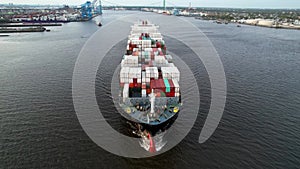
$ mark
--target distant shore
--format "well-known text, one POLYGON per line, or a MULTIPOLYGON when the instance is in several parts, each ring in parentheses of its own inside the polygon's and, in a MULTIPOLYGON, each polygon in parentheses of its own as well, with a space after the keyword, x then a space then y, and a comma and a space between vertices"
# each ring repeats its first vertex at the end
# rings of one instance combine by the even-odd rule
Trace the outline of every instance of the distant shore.
POLYGON ((262 25, 256 24, 252 25, 254 24, 241 23, 241 24, 255 26, 265 27, 269 28, 282 29, 289 29, 300 30, 300 26, 296 26, 292 25, 293 26, 289 25, 262 25))
POLYGON ((265 27, 269 28, 282 29, 291 29, 300 30, 300 25, 296 25, 288 23, 284 23, 284 24, 276 22, 272 20, 255 19, 251 20, 241 21, 237 21, 236 23, 248 25, 255 26, 265 27))
POLYGON ((60 23, 7 23, 3 24, 0 24, 0 27, 29 27, 44 26, 62 26, 62 24, 60 23))
MULTIPOLYGON (((276 23, 275 21, 271 20, 256 19, 253 19, 249 20, 240 20, 236 21, 236 20, 231 21, 223 20, 213 20, 215 23, 220 24, 237 23, 235 24, 244 25, 257 26, 270 28, 281 29, 289 29, 300 30, 300 25, 296 25, 285 23, 284 24, 280 23, 276 23)), ((195 17, 195 19, 203 20, 207 20, 200 17, 195 17)))
POLYGON ((38 27, 32 28, 32 27, 30 28, 0 28, 0 33, 15 33, 30 32, 42 32, 46 31, 46 28, 42 27, 38 27))

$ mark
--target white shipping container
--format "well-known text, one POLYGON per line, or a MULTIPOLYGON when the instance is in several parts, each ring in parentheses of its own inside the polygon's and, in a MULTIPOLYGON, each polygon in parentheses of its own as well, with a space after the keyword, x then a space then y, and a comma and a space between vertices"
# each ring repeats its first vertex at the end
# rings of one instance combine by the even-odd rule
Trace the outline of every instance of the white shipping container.
POLYGON ((150 52, 154 49, 151 48, 144 48, 144 51, 150 52))
POLYGON ((168 67, 175 67, 174 63, 168 63, 168 67))
POLYGON ((142 97, 146 97, 147 96, 146 89, 142 89, 142 97))
POLYGON ((161 33, 150 33, 150 36, 153 40, 154 38, 161 39, 162 39, 162 37, 161 33))
POLYGON ((166 60, 164 56, 158 55, 159 56, 154 56, 154 60, 157 61, 164 61, 165 63, 166 60))
POLYGON ((123 93, 123 101, 124 99, 124 98, 128 98, 129 94, 129 84, 127 83, 124 84, 123 93))
POLYGON ((153 78, 158 79, 158 75, 159 76, 157 67, 146 67, 146 78, 153 78))
POLYGON ((172 80, 175 88, 175 92, 179 92, 180 88, 179 84, 177 80, 174 79, 172 80))
POLYGON ((180 73, 178 69, 176 68, 178 67, 161 67, 162 73, 163 78, 175 79, 179 81, 180 77, 180 73))

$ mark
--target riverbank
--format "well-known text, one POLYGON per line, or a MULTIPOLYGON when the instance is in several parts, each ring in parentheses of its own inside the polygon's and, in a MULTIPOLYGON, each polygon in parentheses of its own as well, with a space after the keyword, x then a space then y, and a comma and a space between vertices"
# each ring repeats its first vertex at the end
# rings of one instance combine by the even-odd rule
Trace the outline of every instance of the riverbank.
MULTIPOLYGON (((300 30, 300 25, 296 25, 288 23, 278 23, 274 21, 270 20, 254 19, 252 20, 234 20, 230 21, 226 20, 212 20, 214 23, 221 24, 235 23, 241 25, 246 25, 257 26, 270 28, 283 29, 291 29, 300 30)), ((204 19, 200 17, 195 17, 195 19, 203 20, 210 21, 205 19, 204 19)))
POLYGON ((42 27, 32 27, 30 28, 0 28, 0 33, 16 33, 31 32, 42 32, 46 31, 46 28, 42 27))
POLYGON ((289 29, 300 30, 300 26, 290 25, 271 25, 257 24, 242 23, 239 24, 241 24, 255 26, 265 27, 269 28, 284 29, 289 29))
POLYGON ((283 29, 296 29, 300 30, 300 25, 291 23, 281 22, 271 19, 249 19, 245 20, 232 20, 232 22, 236 22, 237 23, 249 25, 256 26, 266 27, 270 28, 283 29))
POLYGON ((3 24, 0 24, 0 27, 29 27, 44 26, 62 26, 62 24, 60 23, 12 23, 8 24, 7 23, 3 24))

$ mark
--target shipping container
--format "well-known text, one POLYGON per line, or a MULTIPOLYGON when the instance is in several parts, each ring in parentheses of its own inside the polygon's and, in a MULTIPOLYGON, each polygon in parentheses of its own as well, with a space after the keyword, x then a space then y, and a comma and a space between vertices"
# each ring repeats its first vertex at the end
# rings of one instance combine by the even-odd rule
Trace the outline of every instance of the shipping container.
POLYGON ((150 23, 148 24, 144 21, 141 23, 134 24, 128 38, 126 49, 126 55, 122 57, 120 75, 120 92, 123 97, 123 104, 120 104, 128 114, 128 115, 142 123, 156 124, 162 121, 158 122, 156 117, 154 118, 148 116, 148 122, 145 115, 143 104, 150 102, 148 95, 152 92, 158 97, 155 101, 155 106, 158 106, 156 109, 155 113, 161 113, 157 108, 171 105, 180 107, 180 92, 179 88, 180 72, 172 62, 172 55, 166 55, 166 47, 162 36, 157 29, 158 27, 150 23), (142 112, 136 110, 133 114, 132 111, 128 111, 128 107, 133 107, 137 105, 143 108, 136 108, 142 112))
POLYGON ((130 97, 129 96, 129 85, 127 82, 125 85, 124 83, 123 94, 123 102, 125 102, 126 98, 130 97))

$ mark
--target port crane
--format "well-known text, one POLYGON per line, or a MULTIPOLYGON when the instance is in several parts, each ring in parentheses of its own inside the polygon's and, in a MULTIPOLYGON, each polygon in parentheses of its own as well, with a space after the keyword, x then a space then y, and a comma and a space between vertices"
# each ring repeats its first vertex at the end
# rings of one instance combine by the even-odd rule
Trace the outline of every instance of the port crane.
POLYGON ((91 2, 92 1, 87 1, 87 2, 81 5, 81 14, 83 19, 90 19, 92 18, 94 14, 100 14, 101 16, 102 12, 102 7, 101 0, 94 0, 91 2))

